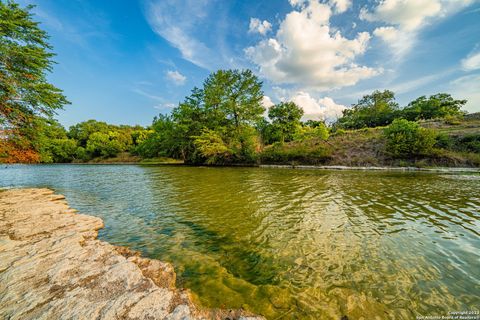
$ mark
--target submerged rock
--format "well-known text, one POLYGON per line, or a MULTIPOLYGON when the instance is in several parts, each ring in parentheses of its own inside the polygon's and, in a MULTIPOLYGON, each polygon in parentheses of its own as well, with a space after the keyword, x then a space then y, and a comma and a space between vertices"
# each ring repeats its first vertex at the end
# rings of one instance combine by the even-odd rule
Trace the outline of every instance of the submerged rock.
POLYGON ((205 310, 197 308, 191 301, 188 291, 177 289, 175 285, 175 273, 172 265, 157 260, 141 257, 139 253, 126 248, 115 246, 97 239, 97 231, 104 226, 100 218, 75 213, 67 204, 64 197, 46 189, 12 189, 0 191, 0 319, 182 319, 223 319, 227 316, 237 319, 249 319, 256 320, 264 318, 251 316, 240 310, 234 312, 225 310, 205 310))

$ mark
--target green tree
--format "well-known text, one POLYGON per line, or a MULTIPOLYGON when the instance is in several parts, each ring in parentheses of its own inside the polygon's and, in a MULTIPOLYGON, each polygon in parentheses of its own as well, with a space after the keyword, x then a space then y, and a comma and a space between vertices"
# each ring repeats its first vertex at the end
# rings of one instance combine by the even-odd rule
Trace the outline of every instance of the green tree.
POLYGON ((186 137, 178 137, 181 139, 176 140, 178 131, 171 116, 164 115, 156 116, 151 127, 151 132, 143 142, 136 149, 139 155, 146 158, 151 158, 160 156, 163 157, 169 157, 180 158, 182 157, 180 149, 181 140, 186 137))
POLYGON ((197 149, 201 156, 205 158, 207 164, 215 164, 229 162, 231 157, 233 153, 225 141, 223 141, 222 136, 217 132, 213 130, 206 129, 198 136, 194 137, 194 143, 197 149))
POLYGON ((293 102, 282 102, 271 107, 268 112, 268 117, 272 120, 272 124, 275 130, 279 131, 280 142, 282 143, 292 140, 293 136, 296 131, 301 125, 300 120, 304 113, 303 109, 299 107, 293 102))
POLYGON ((295 141, 296 140, 302 141, 310 139, 315 139, 327 140, 329 136, 329 131, 326 125, 322 122, 317 122, 319 123, 315 123, 315 126, 307 126, 305 125, 298 128, 293 137, 295 141))
POLYGON ((38 151, 40 158, 40 162, 47 163, 56 162, 64 163, 72 161, 75 157, 77 146, 76 141, 67 137, 67 133, 64 127, 57 121, 53 119, 46 119, 37 117, 34 122, 35 133, 35 137, 32 143, 33 147, 38 151))
POLYGON ((48 42, 48 34, 39 27, 39 23, 34 21, 30 11, 33 6, 22 8, 13 1, 0 1, 0 125, 17 129, 19 134, 25 135, 30 133, 36 116, 52 116, 56 110, 61 109, 68 102, 62 91, 47 81, 47 72, 51 72, 54 63, 52 59, 54 55, 51 51, 52 48, 48 42), (26 132, 21 130, 26 127, 26 132))
POLYGON ((78 142, 79 146, 86 147, 88 139, 91 134, 96 132, 107 133, 110 131, 110 127, 107 123, 94 120, 90 120, 81 122, 74 125, 69 128, 68 136, 73 139, 74 139, 78 142))
MULTIPOLYGON (((223 131, 230 136, 222 138, 229 140, 234 144, 238 142, 240 146, 236 155, 240 161, 246 160, 252 153, 251 144, 247 142, 254 138, 249 135, 250 129, 262 116, 265 110, 261 102, 263 98, 262 84, 251 70, 219 70, 208 77, 204 82, 203 95, 204 105, 207 121, 212 123, 216 127, 227 128, 223 131)), ((208 128, 212 128, 209 124, 208 128)))
POLYGON ((157 156, 166 156, 183 159, 186 163, 200 163, 209 159, 220 159, 220 157, 211 157, 206 155, 205 143, 210 140, 205 138, 207 133, 211 137, 219 138, 228 148, 232 153, 231 157, 222 157, 226 161, 251 161, 257 145, 256 133, 252 126, 262 117, 264 109, 261 103, 263 96, 261 85, 256 76, 249 70, 220 70, 210 75, 205 81, 202 88, 194 88, 189 96, 175 108, 169 116, 160 115, 152 125, 153 132, 137 149, 140 155, 157 156))
POLYGON ((413 156, 429 155, 431 152, 436 142, 436 135, 435 131, 421 127, 417 122, 409 121, 405 119, 397 119, 392 122, 392 124, 383 130, 387 141, 387 150, 393 157, 402 158, 413 156))
POLYGON ((112 157, 116 156, 119 152, 123 151, 122 148, 122 144, 117 140, 113 137, 107 133, 95 132, 90 135, 85 149, 88 154, 92 157, 112 157))
POLYGON ((241 126, 247 124, 252 125, 260 119, 265 110, 261 102, 263 98, 262 84, 251 70, 220 70, 210 75, 205 81, 203 90, 204 96, 205 107, 210 116, 215 119, 219 116, 214 113, 220 112, 220 121, 226 120, 232 124, 234 128, 238 130, 241 126))
POLYGON ((394 93, 388 90, 380 91, 376 90, 371 95, 366 95, 350 108, 343 111, 343 116, 337 120, 335 126, 344 129, 358 129, 366 127, 371 127, 384 126, 390 124, 398 115, 398 105, 395 101, 394 93))
POLYGON ((438 93, 427 98, 426 96, 422 96, 409 103, 401 112, 403 117, 409 120, 414 121, 422 119, 426 120, 427 119, 444 118, 448 116, 457 116, 465 114, 461 109, 467 102, 467 100, 455 100, 450 94, 444 93, 438 93))

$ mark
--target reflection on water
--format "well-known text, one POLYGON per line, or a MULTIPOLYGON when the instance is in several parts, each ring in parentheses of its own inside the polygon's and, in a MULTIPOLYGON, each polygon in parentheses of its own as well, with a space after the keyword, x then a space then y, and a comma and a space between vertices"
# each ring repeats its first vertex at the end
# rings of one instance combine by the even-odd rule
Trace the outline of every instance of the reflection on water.
POLYGON ((415 173, 303 171, 275 169, 126 166, 53 165, 49 166, 11 166, 0 169, 0 186, 44 186, 66 195, 71 207, 104 219, 106 227, 99 233, 102 239, 139 250, 147 256, 169 261, 175 265, 180 285, 190 288, 203 305, 214 307, 243 308, 266 315, 269 319, 337 319, 346 314, 352 319, 411 319, 418 315, 446 315, 449 311, 478 310, 480 303, 480 183, 479 175, 454 175, 415 173))

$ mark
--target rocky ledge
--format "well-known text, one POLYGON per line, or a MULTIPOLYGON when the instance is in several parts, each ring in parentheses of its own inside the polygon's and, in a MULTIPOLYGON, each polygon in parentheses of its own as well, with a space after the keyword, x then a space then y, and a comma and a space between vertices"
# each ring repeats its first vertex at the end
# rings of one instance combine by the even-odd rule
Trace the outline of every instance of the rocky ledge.
POLYGON ((230 319, 259 320, 264 318, 251 316, 241 310, 208 310, 197 308, 192 302, 187 290, 175 289, 175 273, 171 265, 157 260, 145 258, 127 248, 115 246, 97 239, 97 231, 104 226, 100 218, 79 214, 69 207, 64 197, 48 189, 10 189, 0 191, 0 319, 7 319, 209 319, 230 319))

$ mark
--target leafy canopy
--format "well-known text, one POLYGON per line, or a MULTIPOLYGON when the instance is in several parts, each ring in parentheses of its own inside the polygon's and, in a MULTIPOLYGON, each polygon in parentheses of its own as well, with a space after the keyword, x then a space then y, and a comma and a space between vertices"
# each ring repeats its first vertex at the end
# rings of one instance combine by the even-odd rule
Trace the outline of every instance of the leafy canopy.
POLYGON ((271 107, 268 112, 268 117, 272 120, 272 124, 275 130, 279 132, 280 140, 281 143, 284 143, 286 139, 289 140, 293 139, 293 136, 297 128, 301 126, 300 120, 304 113, 303 109, 299 107, 293 102, 282 102, 271 107))
POLYGON ((0 125, 16 128, 33 123, 35 115, 46 116, 52 116, 56 110, 61 109, 64 105, 69 103, 61 90, 49 83, 46 78, 46 74, 51 71, 54 63, 52 59, 54 54, 49 50, 53 49, 48 42, 48 34, 39 27, 39 23, 34 21, 30 11, 34 6, 21 7, 12 1, 0 1, 0 125))
POLYGON ((395 117, 398 110, 398 103, 396 103, 394 93, 388 89, 383 91, 374 91, 371 95, 366 95, 350 108, 343 111, 343 115, 337 122, 336 126, 345 129, 358 129, 366 127, 370 127, 385 126, 392 122, 395 117))
POLYGON ((189 163, 196 163, 222 161, 250 161, 255 147, 255 132, 252 127, 262 116, 265 110, 261 103, 263 97, 262 84, 250 70, 220 70, 209 75, 203 84, 203 88, 194 88, 189 96, 174 109, 170 116, 160 116, 154 120, 152 127, 154 131, 139 147, 140 154, 148 157, 165 156, 180 158, 189 163))
POLYGON ((402 111, 403 118, 413 121, 440 118, 444 118, 448 116, 458 116, 465 113, 460 109, 466 104, 467 100, 455 100, 450 94, 442 93, 438 93, 427 98, 426 96, 422 96, 411 102, 402 111))

